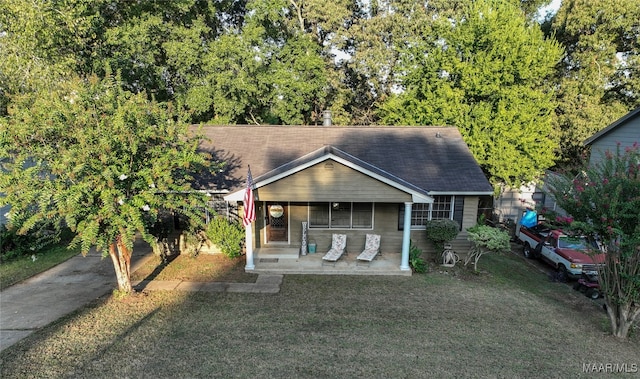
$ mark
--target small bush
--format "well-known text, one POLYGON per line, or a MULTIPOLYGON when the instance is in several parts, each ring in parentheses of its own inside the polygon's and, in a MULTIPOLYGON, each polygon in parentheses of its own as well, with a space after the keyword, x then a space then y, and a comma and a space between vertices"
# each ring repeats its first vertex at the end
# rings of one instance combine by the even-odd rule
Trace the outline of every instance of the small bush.
POLYGON ((238 257, 242 255, 242 246, 245 236, 244 230, 238 221, 229 221, 222 217, 214 217, 207 227, 206 234, 210 241, 219 248, 227 257, 232 258, 238 257))
POLYGON ((431 241, 435 247, 437 253, 444 251, 444 244, 456 238, 459 232, 460 225, 456 221, 448 219, 438 219, 436 220, 430 220, 425 223, 426 229, 426 238, 431 241))
POLYGON ((5 261, 27 255, 31 255, 38 252, 44 248, 52 245, 60 241, 60 231, 56 230, 48 224, 42 223, 24 235, 18 233, 13 229, 8 229, 6 225, 0 225, 0 261, 5 261))
POLYGON ((414 272, 419 273, 425 273, 428 267, 426 261, 421 257, 422 251, 413 244, 413 241, 411 241, 409 252, 409 264, 412 268, 414 272))
POLYGON ((465 266, 473 261, 474 265, 474 271, 477 271, 477 262, 483 254, 493 252, 497 253, 510 251, 510 237, 508 233, 503 230, 484 225, 477 225, 467 229, 468 233, 468 239, 472 242, 473 246, 465 261, 465 266))

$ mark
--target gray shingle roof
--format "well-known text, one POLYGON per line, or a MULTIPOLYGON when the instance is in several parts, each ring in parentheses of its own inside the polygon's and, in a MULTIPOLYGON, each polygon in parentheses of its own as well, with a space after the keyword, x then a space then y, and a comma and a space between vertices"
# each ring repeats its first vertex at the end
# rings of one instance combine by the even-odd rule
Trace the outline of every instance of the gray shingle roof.
POLYGON ((457 129, 453 127, 382 127, 378 126, 356 127, 332 126, 203 126, 202 131, 209 140, 202 145, 203 150, 211 152, 215 158, 228 163, 226 170, 214 176, 200 178, 199 186, 210 190, 223 189, 233 191, 242 188, 245 184, 247 165, 251 166, 252 175, 256 181, 279 172, 290 166, 292 162, 326 147, 332 147, 359 166, 368 165, 367 169, 374 169, 385 177, 398 178, 427 192, 458 193, 492 193, 493 189, 467 147, 457 129))

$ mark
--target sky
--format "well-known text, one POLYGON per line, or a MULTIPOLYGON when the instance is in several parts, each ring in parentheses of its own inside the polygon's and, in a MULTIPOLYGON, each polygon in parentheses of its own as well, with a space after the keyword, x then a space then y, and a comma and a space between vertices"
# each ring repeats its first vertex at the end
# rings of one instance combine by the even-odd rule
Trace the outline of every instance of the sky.
POLYGON ((543 8, 539 11, 539 15, 542 19, 545 16, 548 11, 557 12, 560 6, 561 2, 561 0, 553 0, 549 5, 543 8))

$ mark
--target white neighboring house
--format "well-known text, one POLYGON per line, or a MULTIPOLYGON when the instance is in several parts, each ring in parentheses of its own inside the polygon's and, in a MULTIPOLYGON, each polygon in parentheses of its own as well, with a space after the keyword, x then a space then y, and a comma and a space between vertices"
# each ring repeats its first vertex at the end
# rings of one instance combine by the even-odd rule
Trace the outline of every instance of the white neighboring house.
POLYGON ((584 145, 591 148, 589 165, 592 166, 601 160, 607 150, 613 152, 620 146, 621 151, 624 151, 624 148, 640 143, 640 106, 595 134, 591 137, 584 141, 584 145))

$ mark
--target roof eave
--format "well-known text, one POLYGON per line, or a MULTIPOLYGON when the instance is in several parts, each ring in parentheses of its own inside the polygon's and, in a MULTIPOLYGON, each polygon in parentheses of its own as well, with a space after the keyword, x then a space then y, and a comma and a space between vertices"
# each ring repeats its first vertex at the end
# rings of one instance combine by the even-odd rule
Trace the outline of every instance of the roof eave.
POLYGON ((621 125, 634 118, 640 114, 640 106, 634 110, 628 113, 611 124, 584 141, 583 144, 584 146, 588 146, 606 134, 615 129, 621 125))
MULTIPOLYGON (((405 181, 356 158, 336 148, 327 146, 298 159, 295 161, 300 161, 300 164, 295 165, 290 169, 280 172, 281 166, 256 178, 253 188, 259 188, 291 175, 327 160, 333 160, 388 185, 411 195, 414 203, 432 203, 433 199, 426 190, 421 189, 405 181), (366 168, 365 166, 371 166, 371 169, 366 168)), ((226 201, 241 201, 244 197, 245 188, 235 191, 224 197, 226 201)), ((290 165, 293 161, 284 166, 290 165)))

